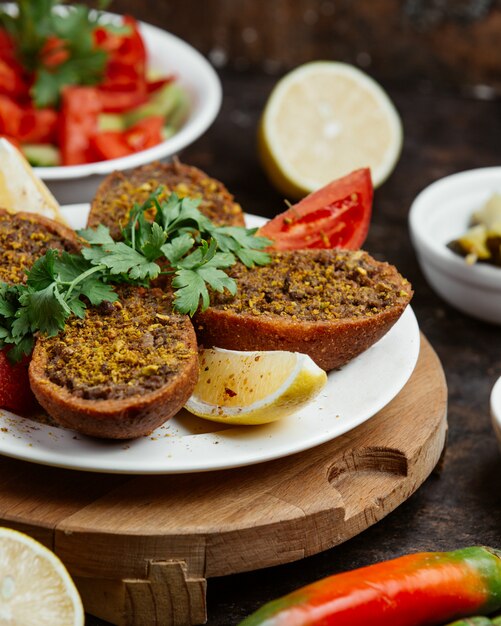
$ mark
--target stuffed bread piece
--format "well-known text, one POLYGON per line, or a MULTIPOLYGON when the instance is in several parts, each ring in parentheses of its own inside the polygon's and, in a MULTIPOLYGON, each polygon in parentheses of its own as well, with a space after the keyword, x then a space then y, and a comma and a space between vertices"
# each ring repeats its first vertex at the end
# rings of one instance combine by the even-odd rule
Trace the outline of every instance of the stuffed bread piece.
POLYGON ((193 327, 188 317, 172 312, 172 295, 161 290, 124 286, 118 289, 120 300, 115 303, 104 303, 100 307, 88 309, 84 319, 73 317, 68 320, 65 331, 54 337, 37 339, 29 371, 31 387, 38 401, 58 423, 84 434, 98 437, 120 439, 138 437, 150 433, 181 409, 192 392, 198 375, 197 343, 193 327))
POLYGON ((197 168, 183 164, 176 160, 171 163, 156 162, 132 169, 127 172, 114 172, 105 178, 100 185, 92 202, 87 226, 94 228, 101 224, 109 228, 112 237, 116 240, 121 239, 121 229, 127 222, 133 203, 142 204, 160 186, 165 186, 165 193, 161 194, 160 200, 174 192, 180 197, 201 198, 199 210, 217 225, 244 226, 243 211, 223 184, 197 168))
POLYGON ((46 253, 49 248, 56 249, 75 254, 81 249, 74 231, 67 227, 46 217, 37 214, 24 212, 16 212, 0 208, 0 281, 12 284, 26 282, 26 271, 30 269, 35 261, 46 253))
POLYGON ((322 369, 329 370, 340 367, 364 351, 382 337, 400 317, 412 296, 411 286, 392 265, 374 260, 367 252, 336 249, 328 250, 308 250, 272 253, 272 262, 266 266, 248 269, 240 263, 232 267, 228 273, 237 281, 238 290, 236 295, 212 293, 211 306, 205 311, 196 315, 194 322, 199 342, 205 347, 215 346, 235 350, 286 350, 307 353, 322 369))

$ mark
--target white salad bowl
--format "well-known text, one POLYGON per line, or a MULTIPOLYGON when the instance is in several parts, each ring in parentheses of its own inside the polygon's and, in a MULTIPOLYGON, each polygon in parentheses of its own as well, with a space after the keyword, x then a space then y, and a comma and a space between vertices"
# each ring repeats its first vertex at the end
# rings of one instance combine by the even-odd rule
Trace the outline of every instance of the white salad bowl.
POLYGON ((410 210, 409 223, 411 238, 422 270, 430 285, 445 301, 465 313, 485 321, 501 325, 501 268, 481 263, 468 265, 464 258, 451 251, 446 245, 467 231, 472 213, 477 210, 495 193, 501 193, 501 166, 472 170, 452 175, 437 181, 422 191, 415 199, 410 210))
MULTIPOLYGON (((197 51, 187 43, 175 36, 154 26, 140 22, 140 29, 147 48, 149 67, 162 75, 175 75, 177 83, 185 89, 190 99, 191 105, 187 119, 181 128, 171 137, 156 146, 125 157, 83 165, 44 167, 35 168, 37 174, 44 181, 61 204, 89 201, 103 177, 115 170, 123 170, 149 163, 159 159, 164 159, 177 153, 191 144, 205 132, 214 120, 219 110, 222 99, 222 90, 218 76, 208 61, 197 51)), ((112 20, 120 20, 119 15, 105 14, 112 20)))
POLYGON ((493 428, 501 448, 501 376, 495 384, 492 390, 490 400, 490 409, 493 428))

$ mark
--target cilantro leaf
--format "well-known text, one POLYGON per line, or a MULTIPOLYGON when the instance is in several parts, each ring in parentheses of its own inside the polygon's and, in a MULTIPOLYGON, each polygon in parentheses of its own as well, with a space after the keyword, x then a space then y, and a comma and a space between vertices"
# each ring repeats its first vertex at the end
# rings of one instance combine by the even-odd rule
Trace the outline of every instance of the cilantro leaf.
POLYGON ((23 357, 30 355, 33 349, 34 345, 34 338, 31 334, 30 336, 25 336, 17 343, 10 348, 7 357, 14 364, 22 360, 23 357))
POLYGON ((191 250, 195 243, 194 237, 187 233, 182 233, 177 237, 172 239, 171 242, 165 244, 161 247, 161 251, 171 264, 174 265, 178 264, 185 255, 191 250))
POLYGON ((27 319, 18 318, 14 326, 19 322, 19 331, 26 331, 28 322, 32 330, 36 328, 46 335, 51 336, 56 335, 59 331, 64 329, 65 322, 70 312, 69 308, 63 302, 57 289, 55 284, 52 284, 47 287, 39 291, 26 291, 20 298, 20 303, 28 310, 27 319))
POLYGON ((155 262, 149 262, 147 258, 139 252, 128 246, 124 242, 119 242, 111 246, 107 247, 107 254, 101 258, 100 263, 109 268, 112 275, 124 274, 128 275, 131 279, 153 279, 157 277, 160 272, 160 267, 155 262))
POLYGON ((54 282, 55 274, 55 260, 57 256, 57 251, 53 250, 48 250, 47 254, 37 259, 31 269, 26 283, 35 290, 43 290, 54 282))
POLYGON ((269 264, 271 260, 269 253, 259 250, 249 249, 245 248, 241 248, 237 250, 236 249, 235 254, 244 265, 249 268, 253 267, 255 265, 263 266, 269 264))
POLYGON ((101 224, 99 224, 96 229, 90 228, 77 230, 77 234, 83 238, 91 244, 99 245, 108 244, 113 244, 114 241, 110 234, 109 228, 101 224))
POLYGON ((210 302, 208 291, 203 277, 193 270, 178 270, 172 284, 176 290, 174 298, 174 307, 179 313, 186 314, 193 316, 200 306, 200 299, 202 299, 202 310, 206 309, 210 302))
POLYGON ((149 239, 141 246, 141 250, 144 255, 149 261, 154 261, 163 255, 162 247, 166 240, 167 235, 160 225, 154 222, 151 226, 149 239))
POLYGON ((77 286, 78 294, 87 297, 92 306, 99 306, 103 301, 114 302, 118 300, 118 296, 111 285, 104 283, 98 275, 89 276, 77 286))

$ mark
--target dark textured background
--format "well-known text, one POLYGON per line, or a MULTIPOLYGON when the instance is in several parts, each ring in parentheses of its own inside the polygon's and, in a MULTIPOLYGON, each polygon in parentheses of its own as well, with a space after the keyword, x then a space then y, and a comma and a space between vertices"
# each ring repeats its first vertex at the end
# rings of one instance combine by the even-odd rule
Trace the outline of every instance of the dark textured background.
MULTIPOLYGON (((314 58, 334 58, 358 64, 382 82, 402 115, 405 135, 402 157, 392 177, 376 192, 373 221, 366 247, 371 252, 395 264, 412 282, 416 291, 413 306, 423 330, 441 358, 449 385, 449 441, 442 473, 432 476, 413 497, 377 525, 340 547, 295 563, 258 572, 208 580, 209 626, 231 626, 258 607, 261 603, 328 574, 417 550, 450 549, 476 543, 501 546, 501 459, 489 421, 488 399, 492 385, 501 372, 501 328, 473 320, 450 308, 431 292, 418 267, 408 236, 407 215, 412 200, 424 186, 445 175, 466 169, 499 164, 501 148, 501 111, 497 96, 501 81, 501 2, 494 0, 339 0, 335 1, 291 0, 185 0, 156 2, 152 0, 116 0, 111 8, 118 12, 126 11, 182 36, 209 56, 219 69, 224 91, 223 108, 214 126, 196 143, 181 154, 183 160, 207 170, 211 175, 223 180, 248 212, 271 216, 283 208, 283 200, 268 183, 256 158, 255 139, 257 120, 275 80, 286 68, 314 58)), ((104 623, 89 617, 88 626, 104 623)))

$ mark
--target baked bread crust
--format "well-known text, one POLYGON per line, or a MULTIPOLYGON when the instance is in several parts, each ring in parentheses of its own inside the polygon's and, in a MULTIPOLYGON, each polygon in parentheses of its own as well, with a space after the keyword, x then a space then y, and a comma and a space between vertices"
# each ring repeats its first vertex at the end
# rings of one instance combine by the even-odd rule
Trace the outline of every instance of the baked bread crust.
POLYGON ((0 281, 11 283, 17 283, 26 281, 26 273, 37 259, 45 254, 49 248, 55 248, 77 254, 81 247, 74 231, 68 227, 49 218, 31 212, 17 212, 0 207, 0 281))
MULTIPOLYGON (((174 354, 173 363, 169 363, 166 374, 159 370, 158 384, 151 389, 149 373, 142 379, 121 380, 119 373, 114 380, 109 372, 104 373, 105 385, 100 387, 93 382, 82 386, 76 361, 71 361, 73 351, 84 361, 84 375, 92 379, 104 365, 111 362, 108 351, 102 354, 90 337, 96 335, 94 325, 83 339, 79 340, 77 324, 83 328, 100 316, 99 310, 89 311, 85 319, 77 321, 57 337, 37 339, 29 371, 31 388, 40 404, 61 425, 87 435, 104 438, 125 439, 147 435, 179 411, 192 393, 198 374, 198 356, 196 339, 193 327, 188 317, 175 314, 165 306, 166 295, 159 289, 126 288, 121 294, 121 306, 127 310, 130 298, 137 299, 139 294, 145 298, 145 319, 138 322, 136 313, 130 323, 135 332, 139 329, 138 341, 151 340, 152 319, 160 320, 161 347, 166 346, 174 354), (133 390, 132 395, 127 391, 129 386, 133 390), (68 332, 72 333, 70 341, 68 332), (174 332, 169 336, 172 327, 174 332), (69 356, 64 353, 70 350, 69 356)), ((130 346, 120 339, 122 333, 112 334, 105 328, 95 340, 103 346, 107 340, 107 333, 117 337, 121 345, 117 349, 129 350, 130 346)), ((126 363, 132 362, 132 356, 126 352, 118 359, 126 363)), ((141 362, 139 353, 139 367, 144 364, 148 373, 146 362, 141 362)), ((155 344, 152 348, 154 352, 160 351, 155 344)), ((158 365, 151 366, 153 373, 158 365)))
POLYGON ((176 160, 171 163, 154 162, 125 172, 112 172, 100 185, 92 202, 87 226, 94 228, 101 224, 108 227, 112 236, 115 240, 121 239, 121 228, 126 224, 129 212, 134 203, 142 204, 159 185, 165 186, 168 193, 176 192, 180 197, 188 196, 201 199, 199 210, 217 225, 245 226, 242 208, 234 201, 234 197, 220 181, 209 177, 206 173, 195 167, 186 165, 176 160))
POLYGON ((198 340, 205 347, 215 346, 235 350, 285 350, 306 353, 321 367, 327 371, 338 368, 363 352, 381 338, 401 316, 412 296, 411 286, 392 265, 376 261, 363 251, 319 250, 274 253, 274 262, 269 266, 247 270, 242 266, 232 268, 231 273, 237 281, 239 291, 235 299, 228 295, 213 294, 211 306, 204 312, 196 315, 194 322, 198 340), (330 265, 338 267, 319 289, 319 269, 330 265), (284 299, 284 292, 290 294, 299 293, 297 301, 293 294, 284 299), (324 313, 320 310, 320 306, 325 306, 324 313), (342 288, 346 292, 338 296, 342 288))

